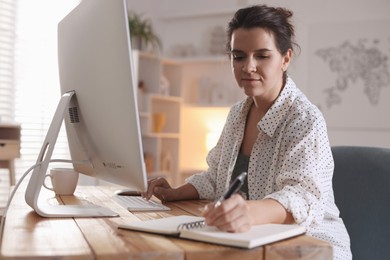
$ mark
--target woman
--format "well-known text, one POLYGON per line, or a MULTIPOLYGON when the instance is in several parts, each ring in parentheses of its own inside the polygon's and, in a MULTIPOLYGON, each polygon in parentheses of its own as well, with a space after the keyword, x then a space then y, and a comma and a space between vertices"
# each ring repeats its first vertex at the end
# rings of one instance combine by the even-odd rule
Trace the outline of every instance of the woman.
POLYGON ((227 32, 228 36, 227 50, 230 56, 232 70, 238 85, 248 97, 232 107, 218 143, 210 152, 207 158, 209 169, 205 172, 194 175, 187 179, 186 184, 173 189, 164 178, 149 179, 148 191, 143 195, 148 199, 153 195, 164 201, 192 199, 207 199, 214 200, 224 194, 230 183, 237 175, 244 171, 248 173, 247 179, 240 192, 226 200, 218 207, 214 207, 212 202, 205 208, 204 216, 207 224, 229 232, 242 232, 247 230, 253 225, 267 223, 296 223, 306 227, 308 234, 327 241, 334 245, 334 259, 350 259, 351 255, 348 235, 334 201, 332 182, 334 164, 328 139, 325 120, 320 112, 303 94, 287 74, 287 70, 293 54, 293 45, 294 29, 289 20, 292 14, 289 10, 262 5, 239 9, 229 23, 227 32))

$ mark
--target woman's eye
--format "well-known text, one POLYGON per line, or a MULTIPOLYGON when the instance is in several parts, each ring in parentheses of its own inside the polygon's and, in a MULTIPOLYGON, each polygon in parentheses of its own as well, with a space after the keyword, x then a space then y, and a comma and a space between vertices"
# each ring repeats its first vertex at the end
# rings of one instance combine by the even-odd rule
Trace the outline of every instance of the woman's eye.
POLYGON ((259 56, 255 56, 259 59, 266 59, 270 57, 267 55, 257 55, 259 56))
POLYGON ((240 61, 244 59, 245 57, 241 55, 233 55, 233 60, 238 61, 240 61))

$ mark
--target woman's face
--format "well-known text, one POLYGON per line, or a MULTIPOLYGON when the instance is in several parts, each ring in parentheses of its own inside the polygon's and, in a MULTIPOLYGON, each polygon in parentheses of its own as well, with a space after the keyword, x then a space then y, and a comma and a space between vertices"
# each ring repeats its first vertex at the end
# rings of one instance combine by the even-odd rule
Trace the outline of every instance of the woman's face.
POLYGON ((283 73, 286 71, 290 61, 292 51, 290 50, 283 57, 276 47, 273 33, 262 28, 257 28, 247 29, 239 28, 234 31, 231 38, 231 65, 237 83, 247 96, 258 97, 273 102, 279 94, 283 86, 283 73))

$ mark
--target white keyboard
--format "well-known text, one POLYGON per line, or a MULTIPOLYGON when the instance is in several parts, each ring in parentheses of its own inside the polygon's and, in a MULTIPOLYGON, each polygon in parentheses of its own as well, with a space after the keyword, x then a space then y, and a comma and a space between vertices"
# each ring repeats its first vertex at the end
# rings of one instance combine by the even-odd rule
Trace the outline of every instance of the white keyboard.
POLYGON ((112 198, 116 201, 122 206, 126 208, 130 211, 165 211, 170 210, 170 208, 158 202, 157 202, 150 200, 149 201, 140 196, 126 196, 116 195, 112 198))

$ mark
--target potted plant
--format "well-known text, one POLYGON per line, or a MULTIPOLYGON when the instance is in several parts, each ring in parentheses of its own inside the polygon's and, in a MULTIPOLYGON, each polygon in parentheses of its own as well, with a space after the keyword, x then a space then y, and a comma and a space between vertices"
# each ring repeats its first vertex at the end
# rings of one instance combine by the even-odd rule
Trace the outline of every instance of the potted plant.
POLYGON ((160 38, 156 35, 154 31, 150 19, 144 19, 138 14, 133 12, 129 14, 129 21, 130 33, 132 40, 132 46, 134 49, 145 50, 150 46, 154 49, 162 49, 162 44, 160 38))

